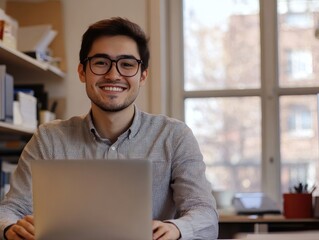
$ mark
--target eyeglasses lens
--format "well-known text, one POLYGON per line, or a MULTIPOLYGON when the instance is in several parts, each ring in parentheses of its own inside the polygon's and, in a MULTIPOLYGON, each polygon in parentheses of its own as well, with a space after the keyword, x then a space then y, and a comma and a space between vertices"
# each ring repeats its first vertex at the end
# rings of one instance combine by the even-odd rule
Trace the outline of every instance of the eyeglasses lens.
POLYGON ((123 76, 129 77, 137 74, 139 67, 139 63, 136 59, 128 58, 123 58, 116 60, 111 60, 107 58, 101 57, 94 57, 90 59, 90 67, 93 73, 99 75, 103 75, 110 71, 110 70, 112 66, 112 62, 116 62, 116 67, 119 73, 123 76))

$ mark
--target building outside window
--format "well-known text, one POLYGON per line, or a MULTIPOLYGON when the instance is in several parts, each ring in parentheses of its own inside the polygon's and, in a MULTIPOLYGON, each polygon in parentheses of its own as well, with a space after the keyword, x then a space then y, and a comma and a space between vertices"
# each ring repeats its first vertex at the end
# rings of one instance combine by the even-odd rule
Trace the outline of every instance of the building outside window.
POLYGON ((248 192, 265 191, 278 199, 280 192, 287 192, 292 185, 300 181, 311 185, 319 183, 318 124, 319 62, 319 41, 314 34, 319 18, 319 1, 315 0, 212 0, 183 0, 180 5, 182 9, 182 37, 180 41, 183 45, 182 63, 183 67, 182 77, 184 120, 192 129, 199 142, 207 167, 207 176, 215 189, 229 189, 239 192, 248 192), (280 186, 276 186, 276 179, 281 182, 280 186))

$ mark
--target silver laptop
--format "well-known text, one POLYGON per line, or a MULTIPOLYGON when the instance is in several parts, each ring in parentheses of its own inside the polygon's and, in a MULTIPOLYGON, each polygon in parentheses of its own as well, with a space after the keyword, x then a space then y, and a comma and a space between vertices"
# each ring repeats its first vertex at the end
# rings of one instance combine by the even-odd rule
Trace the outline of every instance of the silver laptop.
POLYGON ((115 240, 152 240, 152 194, 151 162, 144 160, 38 160, 31 162, 33 191, 33 201, 35 225, 35 236, 37 240, 75 240, 104 240, 108 239, 115 240))

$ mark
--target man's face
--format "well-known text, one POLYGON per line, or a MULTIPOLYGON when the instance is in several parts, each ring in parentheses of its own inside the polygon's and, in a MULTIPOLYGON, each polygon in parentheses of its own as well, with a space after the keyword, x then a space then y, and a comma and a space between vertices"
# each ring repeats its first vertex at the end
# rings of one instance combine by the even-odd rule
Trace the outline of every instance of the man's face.
MULTIPOLYGON (((103 75, 95 75, 91 70, 89 66, 89 62, 87 61, 85 70, 83 65, 79 63, 78 71, 81 82, 85 83, 88 96, 92 103, 92 108, 97 107, 105 111, 112 112, 120 111, 132 105, 138 95, 140 87, 145 84, 145 81, 147 77, 147 70, 141 73, 141 65, 136 75, 131 77, 125 77, 120 75, 116 68, 115 63, 112 63, 112 67, 109 72, 103 75)), ((106 54, 111 60, 116 60, 124 56, 133 57, 137 59, 140 59, 136 42, 132 39, 126 36, 119 35, 117 36, 104 36, 97 39, 93 44, 88 56, 89 57, 99 54, 106 54)))

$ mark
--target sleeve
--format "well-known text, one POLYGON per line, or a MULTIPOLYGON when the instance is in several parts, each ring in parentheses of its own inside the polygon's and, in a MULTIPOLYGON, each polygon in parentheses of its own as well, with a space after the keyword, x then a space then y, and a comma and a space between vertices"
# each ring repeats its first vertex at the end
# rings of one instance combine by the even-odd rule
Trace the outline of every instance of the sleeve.
POLYGON ((176 225, 180 231, 182 240, 207 239, 217 239, 218 235, 218 217, 215 200, 211 192, 211 186, 206 178, 205 171, 206 167, 197 142, 191 130, 186 126, 181 130, 177 130, 173 145, 174 147, 174 154, 172 162, 172 182, 171 186, 173 190, 173 196, 177 211, 177 218, 167 221, 176 225))
POLYGON ((3 238, 4 231, 6 227, 17 222, 20 219, 27 215, 32 215, 33 211, 32 202, 32 188, 31 186, 32 182, 31 178, 30 159, 40 159, 44 157, 43 148, 40 147, 40 141, 39 132, 36 132, 32 137, 25 147, 21 155, 19 160, 18 165, 12 176, 10 184, 10 190, 0 204, 0 240, 2 236, 3 238))

